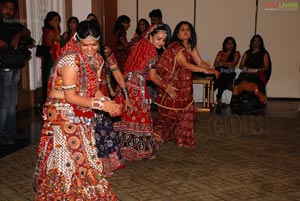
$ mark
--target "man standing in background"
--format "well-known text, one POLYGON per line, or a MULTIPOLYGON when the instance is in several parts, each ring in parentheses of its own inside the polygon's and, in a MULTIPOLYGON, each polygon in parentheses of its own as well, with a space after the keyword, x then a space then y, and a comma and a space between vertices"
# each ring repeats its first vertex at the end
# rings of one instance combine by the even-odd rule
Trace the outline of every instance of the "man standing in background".
POLYGON ((9 52, 6 50, 10 49, 9 54, 17 54, 16 50, 20 50, 24 55, 24 61, 25 63, 25 58, 29 60, 31 52, 26 48, 31 48, 33 44, 34 40, 30 37, 30 31, 26 27, 21 24, 15 19, 15 15, 18 7, 18 0, 0 0, 0 69, 0 144, 14 144, 14 140, 21 137, 17 135, 16 116, 16 108, 18 101, 18 84, 20 80, 21 68, 25 65, 19 66, 7 66, 5 60, 9 59, 3 54, 9 52), (26 42, 30 41, 29 44, 26 42))
POLYGON ((172 35, 171 29, 170 28, 168 24, 164 24, 162 20, 162 13, 160 9, 153 9, 149 14, 149 18, 151 19, 151 23, 152 25, 155 24, 162 24, 166 27, 167 35, 167 39, 166 43, 167 45, 169 41, 170 42, 172 35))

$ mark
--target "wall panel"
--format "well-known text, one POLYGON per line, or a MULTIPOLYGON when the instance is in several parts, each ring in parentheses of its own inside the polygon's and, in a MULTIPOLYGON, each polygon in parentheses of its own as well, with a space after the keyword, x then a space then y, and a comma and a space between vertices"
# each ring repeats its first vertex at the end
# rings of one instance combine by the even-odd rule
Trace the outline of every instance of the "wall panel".
MULTIPOLYGON (((288 1, 289 2, 297 2, 299 6, 295 9, 286 9, 275 6, 272 11, 267 7, 266 2, 261 0, 259 4, 258 21, 258 33, 261 34, 264 39, 265 45, 270 54, 273 65, 271 78, 267 86, 268 92, 268 96, 273 97, 285 97, 300 98, 300 25, 300 8, 299 10, 300 0, 288 1)), ((283 3, 287 1, 280 0, 275 2, 283 3)))
POLYGON ((233 36, 236 40, 237 44, 237 48, 242 54, 248 47, 250 39, 254 33, 255 17, 255 0, 239 1, 241 0, 213 0, 215 1, 207 0, 197 1, 196 16, 196 31, 198 38, 198 47, 200 52, 205 59, 213 63, 216 55, 218 51, 222 48, 222 43, 225 37, 229 36, 233 36))
POLYGON ((87 16, 91 11, 92 10, 91 7, 91 0, 83 0, 85 1, 79 0, 72 0, 72 6, 73 6, 72 10, 73 16, 76 16, 79 20, 80 21, 85 20, 87 16))

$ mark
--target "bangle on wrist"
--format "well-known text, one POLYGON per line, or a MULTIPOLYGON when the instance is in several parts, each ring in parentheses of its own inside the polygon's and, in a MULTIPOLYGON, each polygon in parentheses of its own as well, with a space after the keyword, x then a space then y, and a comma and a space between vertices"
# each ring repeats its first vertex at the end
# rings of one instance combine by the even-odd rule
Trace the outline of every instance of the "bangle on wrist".
POLYGON ((96 98, 92 98, 92 105, 91 109, 103 110, 103 101, 99 100, 101 99, 96 98))
POLYGON ((104 102, 106 100, 112 100, 110 98, 106 96, 102 96, 100 99, 100 101, 104 102))
POLYGON ((128 91, 129 90, 125 87, 121 88, 121 90, 123 94, 125 99, 129 99, 130 97, 128 91))
POLYGON ((92 105, 91 109, 103 110, 103 103, 105 100, 109 100, 111 99, 105 96, 100 97, 102 98, 92 98, 92 105))

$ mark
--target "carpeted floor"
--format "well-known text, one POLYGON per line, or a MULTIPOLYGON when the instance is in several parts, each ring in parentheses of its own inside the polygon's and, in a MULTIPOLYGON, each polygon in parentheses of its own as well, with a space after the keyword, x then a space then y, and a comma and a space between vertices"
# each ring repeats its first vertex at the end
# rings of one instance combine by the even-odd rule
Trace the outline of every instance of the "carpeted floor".
MULTIPOLYGON (((162 144, 154 160, 143 160, 135 162, 127 162, 125 168, 117 171, 108 179, 111 183, 113 190, 121 201, 136 201, 140 200, 161 201, 205 200, 210 201, 239 201, 243 200, 260 201, 293 201, 300 200, 300 176, 299 172, 300 166, 300 137, 299 116, 291 118, 285 117, 217 115, 209 113, 198 113, 195 132, 199 140, 197 146, 193 149, 177 147, 171 143, 162 144)), ((0 159, 0 201, 33 200, 34 194, 31 184, 36 158, 36 145, 31 145, 0 159)))

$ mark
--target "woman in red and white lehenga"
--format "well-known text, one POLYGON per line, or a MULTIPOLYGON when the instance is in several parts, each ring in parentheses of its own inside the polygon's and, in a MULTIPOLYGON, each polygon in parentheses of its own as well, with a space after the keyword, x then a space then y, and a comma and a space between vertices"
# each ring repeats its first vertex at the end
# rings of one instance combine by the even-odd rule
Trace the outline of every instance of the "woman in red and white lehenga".
POLYGON ((175 90, 172 86, 162 82, 161 79, 156 72, 155 65, 158 58, 157 49, 164 47, 167 35, 165 27, 162 25, 153 25, 148 30, 144 38, 134 45, 126 61, 124 68, 125 70, 124 75, 128 91, 124 90, 117 90, 116 102, 120 103, 123 108, 120 121, 115 122, 114 127, 119 134, 121 145, 121 151, 123 158, 132 161, 147 158, 153 159, 154 157, 153 153, 157 149, 157 145, 153 135, 152 114, 150 109, 151 105, 151 98, 149 95, 146 84, 147 79, 152 80, 156 85, 164 90, 174 98, 175 90), (133 105, 133 110, 128 111, 123 104, 123 99, 129 96, 133 105))
POLYGON ((100 92, 98 82, 98 73, 101 69, 105 61, 98 52, 102 38, 102 34, 99 26, 93 21, 84 21, 79 24, 76 35, 66 45, 61 56, 58 60, 49 81, 48 88, 48 96, 43 108, 44 120, 38 151, 38 161, 34 176, 34 185, 37 192, 35 200, 39 201, 44 200, 80 200, 84 201, 99 200, 118 200, 110 188, 109 182, 105 178, 105 174, 102 161, 97 156, 97 152, 96 141, 94 135, 94 121, 95 111, 103 111, 107 112, 112 116, 120 115, 121 110, 120 106, 112 101, 100 92))

